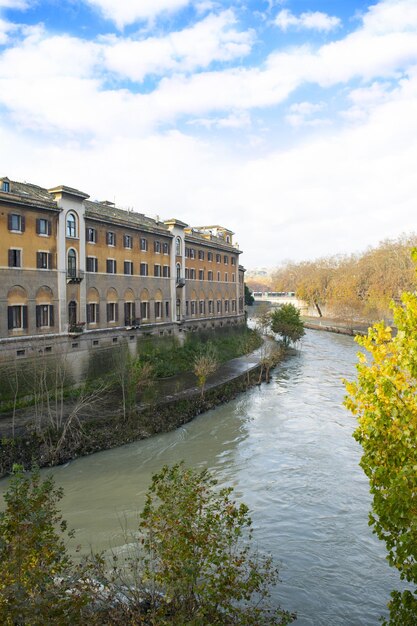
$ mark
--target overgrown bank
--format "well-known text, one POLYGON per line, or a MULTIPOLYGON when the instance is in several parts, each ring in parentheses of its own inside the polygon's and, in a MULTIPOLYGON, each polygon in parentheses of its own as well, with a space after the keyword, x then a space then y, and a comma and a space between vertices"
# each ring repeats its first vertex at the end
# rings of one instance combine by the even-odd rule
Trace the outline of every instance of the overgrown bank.
MULTIPOLYGON (((18 433, 2 437, 0 444, 0 474, 5 476, 16 462, 27 468, 35 463, 41 467, 61 464, 74 458, 121 445, 178 427, 201 413, 230 400, 249 387, 269 378, 269 370, 283 358, 283 351, 277 347, 264 349, 254 360, 243 356, 240 369, 222 376, 220 371, 209 380, 203 394, 194 381, 191 387, 180 389, 175 385, 171 385, 171 393, 157 394, 152 384, 143 395, 135 385, 135 403, 127 410, 121 406, 122 394, 114 389, 110 392, 104 387, 105 398, 100 397, 100 387, 95 389, 96 396, 92 405, 85 401, 84 410, 66 415, 58 425, 47 420, 37 429, 32 421, 18 433)), ((125 381, 125 401, 128 394, 129 383, 125 381)), ((246 338, 253 337, 251 332, 246 338)))

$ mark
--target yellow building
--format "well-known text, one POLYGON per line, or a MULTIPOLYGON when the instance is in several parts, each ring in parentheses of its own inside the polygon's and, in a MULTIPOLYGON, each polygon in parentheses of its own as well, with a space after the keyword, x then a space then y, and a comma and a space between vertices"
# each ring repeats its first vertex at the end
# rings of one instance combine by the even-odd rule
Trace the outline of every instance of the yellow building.
POLYGON ((70 342, 75 349, 80 341, 96 345, 116 340, 128 332, 130 338, 144 334, 175 334, 199 328, 206 328, 241 323, 244 318, 244 270, 239 264, 239 249, 233 242, 233 233, 218 225, 192 228, 178 219, 160 221, 135 212, 120 209, 110 202, 91 202, 87 194, 67 186, 59 186, 49 189, 0 177, 0 357, 24 356, 42 339, 42 344, 52 351, 55 342, 70 342))

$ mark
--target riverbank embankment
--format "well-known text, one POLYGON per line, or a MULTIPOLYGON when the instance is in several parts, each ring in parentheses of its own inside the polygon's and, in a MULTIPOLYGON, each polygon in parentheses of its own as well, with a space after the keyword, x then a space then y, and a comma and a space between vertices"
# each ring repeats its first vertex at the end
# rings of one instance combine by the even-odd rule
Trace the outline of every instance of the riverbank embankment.
POLYGON ((305 328, 322 331, 351 336, 362 335, 366 335, 372 323, 368 323, 349 320, 345 320, 330 318, 307 316, 302 316, 305 328))
POLYGON ((70 428, 66 422, 59 431, 46 428, 42 430, 34 429, 29 409, 17 415, 0 416, 0 476, 8 475, 14 463, 19 463, 28 468, 35 464, 41 467, 59 465, 75 458, 149 437, 155 434, 175 429, 202 413, 232 399, 250 387, 269 379, 269 371, 284 357, 285 352, 270 339, 266 339, 263 345, 252 353, 225 362, 208 378, 203 391, 197 384, 195 376, 191 372, 174 376, 157 382, 152 402, 138 405, 134 413, 126 418, 122 414, 115 398, 113 403, 97 404, 97 410, 79 415, 70 428), (271 346, 276 345, 276 349, 271 351, 271 346))

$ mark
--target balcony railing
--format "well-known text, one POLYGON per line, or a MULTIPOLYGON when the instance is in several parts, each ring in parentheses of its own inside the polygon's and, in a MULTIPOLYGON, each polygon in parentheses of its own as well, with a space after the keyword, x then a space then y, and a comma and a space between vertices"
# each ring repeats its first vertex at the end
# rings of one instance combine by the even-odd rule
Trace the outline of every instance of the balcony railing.
POLYGON ((69 334, 80 334, 84 331, 85 323, 86 322, 75 322, 77 323, 69 324, 68 331, 69 334))
POLYGON ((176 282, 176 286, 179 288, 183 288, 185 285, 185 278, 181 277, 177 277, 176 282))
POLYGON ((82 272, 75 270, 71 269, 67 269, 67 283, 70 284, 79 284, 83 280, 84 276, 82 272))

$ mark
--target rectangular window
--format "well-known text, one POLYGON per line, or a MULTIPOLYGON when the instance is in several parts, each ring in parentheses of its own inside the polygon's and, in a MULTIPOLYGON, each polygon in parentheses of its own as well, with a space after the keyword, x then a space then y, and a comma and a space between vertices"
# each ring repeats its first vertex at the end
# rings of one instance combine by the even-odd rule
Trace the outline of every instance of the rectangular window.
POLYGON ((190 279, 195 280, 196 278, 196 270, 192 268, 192 269, 189 270, 190 278, 190 279))
POLYGON ((51 269, 52 265, 51 261, 52 257, 50 253, 42 251, 38 251, 37 254, 37 268, 42 269, 51 269))
POLYGON ((208 252, 207 255, 207 260, 210 262, 214 261, 213 260, 213 254, 212 252, 208 252))
POLYGON ((96 243, 97 241, 97 232, 95 228, 90 228, 90 227, 86 229, 86 236, 87 242, 92 243, 96 243))
POLYGON ((51 221, 47 219, 41 218, 37 219, 36 220, 36 233, 43 236, 50 236, 51 234, 51 221))
POLYGON ((228 273, 225 273, 224 278, 226 283, 227 281, 228 283, 228 273))
POLYGON ((154 252, 156 253, 160 253, 161 251, 161 242, 157 240, 155 240, 154 243, 154 252))
POLYGON ((22 251, 19 249, 9 249, 8 254, 8 259, 9 267, 21 268, 22 255, 22 251))
POLYGON ((209 314, 213 314, 213 300, 209 300, 208 303, 208 310, 209 314))
POLYGON ((118 303, 116 302, 109 302, 111 303, 107 303, 107 322, 111 322, 111 323, 119 321, 118 320, 118 303))
POLYGON ((221 300, 217 300, 217 314, 221 314, 222 311, 221 300))
POLYGON ((86 260, 86 271, 89 272, 94 272, 94 273, 98 272, 98 259, 95 257, 87 257, 86 260))
POLYGON ((170 277, 170 267, 168 265, 164 265, 163 268, 163 277, 168 278, 170 277))
POLYGON ((116 244, 116 235, 114 232, 110 231, 109 230, 106 234, 106 239, 107 245, 111 246, 115 246, 116 244))
POLYGON ((124 274, 127 275, 133 275, 133 262, 129 261, 124 261, 124 274))
POLYGON ((147 251, 148 249, 148 240, 145 238, 141 238, 140 241, 140 250, 143 251, 147 251))
POLYGON ((209 281, 213 281, 213 271, 208 271, 208 279, 209 281))
POLYGON ((236 282, 236 277, 235 273, 232 273, 232 282, 236 282))
POLYGON ((148 276, 148 264, 146 263, 140 263, 140 276, 148 276))
POLYGON ((185 315, 188 316, 189 314, 189 301, 187 300, 185 304, 185 315))
POLYGON ((169 244, 166 242, 164 242, 163 245, 163 254, 169 254, 169 244))
POLYGON ((27 314, 27 306, 19 305, 15 306, 8 306, 8 330, 19 329, 28 329, 27 314))
POLYGON ((117 264, 115 259, 107 259, 106 266, 106 270, 108 274, 116 274, 117 270, 117 264))
POLYGON ((5 192, 9 192, 10 190, 10 183, 7 181, 2 181, 2 191, 5 192))
POLYGON ((221 261, 221 256, 220 254, 216 254, 216 263, 220 263, 221 261))
POLYGON ((187 268, 185 268, 185 279, 189 279, 189 269, 187 268))
POLYGON ((228 256, 226 255, 224 255, 224 264, 228 265, 226 264, 228 264, 228 256))
POLYGON ((165 317, 168 318, 169 318, 169 301, 166 301, 165 304, 165 317))
POLYGON ((231 265, 236 266, 236 259, 235 257, 231 257, 231 265))
POLYGON ((204 300, 200 300, 199 303, 199 313, 200 315, 204 315, 205 313, 205 302, 204 300))
POLYGON ((185 247, 185 258, 189 258, 189 248, 187 247, 185 247))
POLYGON ((155 318, 157 319, 161 319, 162 317, 162 302, 158 301, 157 301, 154 303, 155 307, 155 318))
POLYGON ((195 259, 195 249, 191 248, 189 250, 190 259, 195 259))
POLYGON ((154 267, 154 277, 161 277, 161 265, 157 264, 155 264, 154 267))
POLYGON ((136 318, 136 309, 135 302, 125 302, 124 305, 125 320, 125 324, 126 326, 130 326, 135 322, 136 318))
POLYGON ((225 313, 228 313, 229 311, 229 300, 225 300, 224 303, 224 307, 225 313))
POLYGON ((145 301, 144 301, 140 303, 141 319, 144 320, 145 320, 149 318, 149 302, 145 301))
POLYGON ((199 280, 202 281, 204 280, 204 270, 199 270, 199 280))
POLYGON ((205 256, 204 252, 203 250, 199 250, 198 253, 198 259, 200 260, 204 260, 205 256))
POLYGON ((192 316, 196 314, 196 301, 191 301, 191 314, 192 316))
POLYGON ((124 234, 123 237, 123 244, 125 248, 127 248, 131 249, 133 245, 132 235, 124 234))
POLYGON ((217 281, 220 282, 220 273, 218 270, 217 275, 217 281))
POLYGON ((43 304, 45 305, 36 305, 36 325, 38 328, 43 327, 49 327, 54 326, 54 314, 53 305, 43 304))
POLYGON ((232 312, 236 312, 236 300, 232 300, 232 312))
POLYGON ((97 303, 90 303, 86 305, 86 315, 87 323, 90 324, 95 324, 99 322, 99 304, 97 303))
POLYGON ((19 232, 24 232, 25 230, 25 217, 18 214, 15 214, 11 213, 13 214, 8 214, 8 228, 10 231, 19 232))

